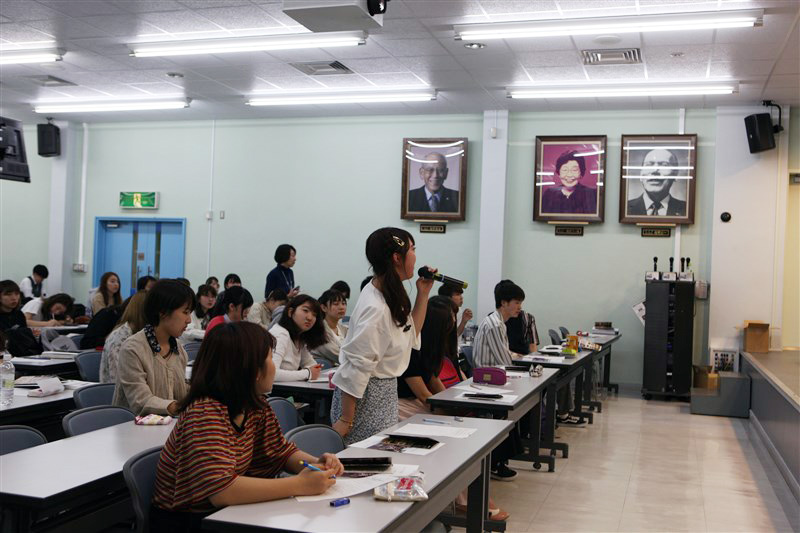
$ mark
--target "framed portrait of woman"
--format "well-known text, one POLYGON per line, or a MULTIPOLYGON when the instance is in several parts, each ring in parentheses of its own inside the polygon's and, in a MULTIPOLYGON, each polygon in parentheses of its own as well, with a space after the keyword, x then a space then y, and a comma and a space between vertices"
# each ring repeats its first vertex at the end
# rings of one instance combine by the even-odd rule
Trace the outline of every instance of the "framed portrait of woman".
POLYGON ((536 137, 535 150, 534 201, 533 220, 549 222, 604 222, 604 195, 607 136, 543 136, 536 137))
POLYGON ((623 135, 622 139, 619 222, 634 224, 692 224, 694 220, 694 211, 696 192, 697 134, 681 134, 677 135, 623 135))

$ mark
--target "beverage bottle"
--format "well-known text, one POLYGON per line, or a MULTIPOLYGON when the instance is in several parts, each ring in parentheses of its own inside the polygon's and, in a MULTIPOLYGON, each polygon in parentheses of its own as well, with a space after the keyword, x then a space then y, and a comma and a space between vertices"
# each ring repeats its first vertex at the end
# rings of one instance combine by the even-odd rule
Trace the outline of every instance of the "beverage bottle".
POLYGON ((3 355, 3 361, 0 365, 0 405, 5 406, 9 406, 13 403, 14 395, 14 391, 15 371, 14 366, 11 362, 11 354, 6 351, 3 355))

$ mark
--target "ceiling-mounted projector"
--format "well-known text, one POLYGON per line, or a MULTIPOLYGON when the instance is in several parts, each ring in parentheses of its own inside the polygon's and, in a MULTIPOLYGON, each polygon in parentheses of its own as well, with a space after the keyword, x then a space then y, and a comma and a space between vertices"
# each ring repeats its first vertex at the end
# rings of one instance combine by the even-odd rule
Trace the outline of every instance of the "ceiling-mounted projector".
POLYGON ((314 32, 327 32, 360 30, 367 31, 382 28, 383 14, 386 9, 387 0, 284 0, 283 12, 303 26, 314 32))

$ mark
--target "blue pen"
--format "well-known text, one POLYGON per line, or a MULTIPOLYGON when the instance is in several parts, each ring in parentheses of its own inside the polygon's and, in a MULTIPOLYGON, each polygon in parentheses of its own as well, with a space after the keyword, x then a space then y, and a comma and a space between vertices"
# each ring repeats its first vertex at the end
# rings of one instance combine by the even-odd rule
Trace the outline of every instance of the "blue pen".
MULTIPOLYGON (((300 460, 300 462, 301 466, 305 467, 314 471, 322 472, 320 471, 323 471, 319 468, 303 460, 300 460)), ((335 479, 336 476, 335 475, 331 477, 335 479)))

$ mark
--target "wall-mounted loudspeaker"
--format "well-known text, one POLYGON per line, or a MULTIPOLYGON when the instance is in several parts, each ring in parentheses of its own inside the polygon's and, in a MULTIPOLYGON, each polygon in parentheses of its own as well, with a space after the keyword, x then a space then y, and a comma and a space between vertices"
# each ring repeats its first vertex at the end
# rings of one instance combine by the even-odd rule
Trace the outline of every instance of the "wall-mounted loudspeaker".
POLYGON ((756 153, 775 148, 774 128, 772 123, 772 119, 770 113, 762 113, 748 116, 744 118, 750 153, 756 153))
POLYGON ((54 124, 49 123, 47 124, 37 124, 38 142, 38 155, 45 157, 61 156, 60 135, 60 129, 54 124))

